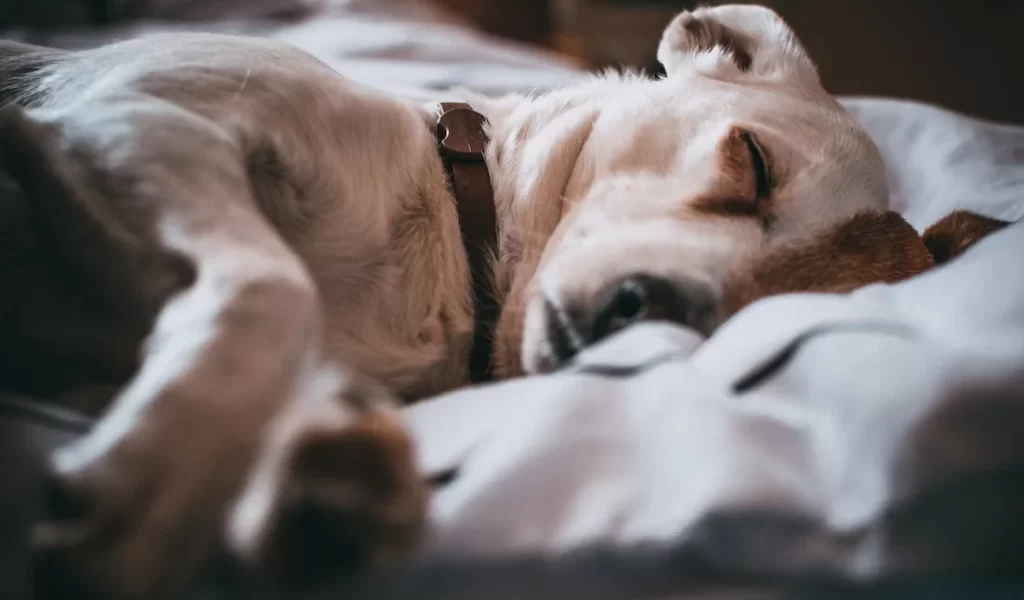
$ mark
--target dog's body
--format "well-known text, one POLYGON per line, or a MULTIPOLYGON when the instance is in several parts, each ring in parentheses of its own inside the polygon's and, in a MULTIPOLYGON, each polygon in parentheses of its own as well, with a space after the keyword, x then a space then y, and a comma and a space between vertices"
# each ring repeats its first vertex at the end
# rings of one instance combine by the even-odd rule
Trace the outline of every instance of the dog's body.
MULTIPOLYGON (((471 283, 457 215, 434 135, 437 106, 423 107, 353 84, 302 52, 271 41, 200 35, 151 38, 74 54, 14 46, 2 48, 3 101, 17 103, 0 117, 4 166, 8 241, 0 266, 14 283, 0 307, 8 364, 3 383, 54 396, 99 383, 124 387, 93 433, 57 456, 57 522, 39 530, 44 563, 77 584, 118 598, 153 598, 176 591, 222 541, 235 556, 295 578, 309 570, 303 550, 312 517, 320 542, 358 548, 369 560, 383 559, 412 545, 423 521, 425 495, 413 466, 412 451, 392 411, 391 393, 412 400, 465 384, 474 319, 471 283), (28 274, 14 272, 26 254, 38 266, 28 274)), ((550 370, 580 349, 638 318, 669 318, 708 333, 729 314, 764 294, 809 289, 841 292, 866 283, 901 279, 932 264, 912 229, 885 212, 887 194, 882 163, 867 137, 820 86, 815 70, 788 28, 770 11, 754 7, 723 7, 680 16, 667 30, 659 55, 669 74, 661 81, 610 75, 538 97, 468 98, 490 123, 488 158, 500 232, 494 259, 494 291, 501 307, 493 359, 497 376, 550 370), (762 267, 849 248, 834 241, 838 231, 877 251, 866 271, 848 260, 842 279, 762 276, 762 267)))
MULTIPOLYGON (((36 74, 42 82, 51 76, 56 83, 17 94, 14 99, 29 107, 32 120, 54 129, 58 151, 81 158, 77 168, 106 178, 95 191, 109 205, 93 208, 129 229, 142 222, 150 231, 132 231, 142 243, 177 251, 199 264, 188 223, 171 224, 159 213, 164 205, 199 204, 179 209, 186 214, 202 211, 219 224, 234 221, 252 237, 272 236, 278 249, 256 240, 255 273, 244 273, 248 259, 228 275, 238 285, 251 278, 284 278, 290 285, 320 296, 324 354, 363 370, 403 396, 420 397, 462 384, 467 336, 472 326, 472 313, 457 219, 426 111, 345 81, 310 56, 286 45, 256 39, 190 35, 134 41, 54 58, 36 74), (184 200, 166 200, 167 191, 191 180, 197 189, 181 190, 184 200), (138 198, 137 186, 160 186, 150 201, 157 209, 138 198), (202 178, 216 179, 223 188, 215 201, 205 198, 212 190, 202 178), (148 174, 155 164, 165 172, 148 174), (151 181, 163 177, 176 183, 151 181)), ((151 310, 158 310, 169 294, 155 291, 151 310)), ((241 234, 221 232, 233 239, 241 234)))

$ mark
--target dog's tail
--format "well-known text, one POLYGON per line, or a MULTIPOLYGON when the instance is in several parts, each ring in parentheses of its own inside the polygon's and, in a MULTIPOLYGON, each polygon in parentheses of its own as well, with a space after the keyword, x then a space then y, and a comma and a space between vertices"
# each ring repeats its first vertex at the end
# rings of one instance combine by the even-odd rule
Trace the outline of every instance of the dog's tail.
POLYGON ((12 103, 28 108, 38 105, 45 99, 44 87, 41 80, 47 75, 48 67, 67 54, 66 51, 6 40, 0 40, 0 107, 12 103))

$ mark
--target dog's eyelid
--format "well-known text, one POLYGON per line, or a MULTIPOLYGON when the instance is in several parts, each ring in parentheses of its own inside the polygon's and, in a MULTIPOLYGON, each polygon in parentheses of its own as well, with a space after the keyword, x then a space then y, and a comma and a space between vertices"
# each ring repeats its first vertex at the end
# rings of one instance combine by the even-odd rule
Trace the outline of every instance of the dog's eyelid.
POLYGON ((733 218, 738 217, 759 219, 763 229, 768 229, 772 221, 769 200, 775 188, 776 181, 772 172, 770 157, 760 140, 749 130, 737 127, 732 130, 721 147, 724 152, 723 166, 730 186, 689 202, 688 208, 704 214, 733 218))
POLYGON ((757 200, 768 198, 771 194, 775 186, 775 182, 769 158, 762 144, 752 132, 744 131, 742 137, 750 153, 756 180, 755 188, 757 200))

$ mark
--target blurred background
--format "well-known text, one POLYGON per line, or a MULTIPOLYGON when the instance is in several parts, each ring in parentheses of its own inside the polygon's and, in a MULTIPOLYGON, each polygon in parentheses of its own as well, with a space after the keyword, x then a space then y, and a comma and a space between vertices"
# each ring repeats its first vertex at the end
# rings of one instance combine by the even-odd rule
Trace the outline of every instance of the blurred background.
MULTIPOLYGON (((991 119, 1024 123, 1024 0, 767 0, 757 3, 771 6, 789 21, 817 63, 827 89, 837 94, 900 96, 930 102, 991 119)), ((727 2, 664 0, 434 0, 462 14, 487 31, 529 43, 545 45, 595 65, 623 64, 656 69, 654 55, 660 32, 669 18, 681 9, 727 2)))
MULTIPOLYGON (((925 101, 990 119, 1024 123, 1024 0, 763 0, 791 23, 819 66, 826 87, 836 94, 897 96, 925 101)), ((402 4, 435 4, 482 31, 524 44, 549 49, 592 67, 619 64, 657 70, 654 55, 662 28, 675 13, 699 2, 678 0, 403 0, 402 4)), ((395 4, 398 0, 0 0, 0 35, 26 28, 67 28, 118 23, 141 18, 198 22, 230 13, 232 17, 295 18, 328 5, 375 7, 395 4)), ((723 3, 710 0, 699 4, 723 3)))

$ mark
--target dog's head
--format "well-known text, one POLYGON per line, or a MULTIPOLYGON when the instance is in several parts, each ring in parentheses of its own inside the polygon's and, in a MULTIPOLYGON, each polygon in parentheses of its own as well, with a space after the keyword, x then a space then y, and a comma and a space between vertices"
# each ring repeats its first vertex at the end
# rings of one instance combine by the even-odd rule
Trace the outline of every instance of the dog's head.
POLYGON ((768 8, 735 5, 681 14, 666 29, 658 53, 668 75, 658 80, 627 76, 606 76, 537 98, 500 101, 492 105, 492 162, 502 233, 497 286, 506 299, 497 333, 496 364, 501 375, 551 370, 587 346, 641 319, 667 319, 710 334, 725 318, 760 296, 793 291, 846 291, 870 282, 898 280, 928 267, 932 259, 915 231, 897 215, 887 212, 888 191, 884 165, 874 144, 848 113, 823 89, 814 66, 788 26, 768 8))

